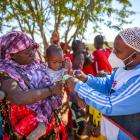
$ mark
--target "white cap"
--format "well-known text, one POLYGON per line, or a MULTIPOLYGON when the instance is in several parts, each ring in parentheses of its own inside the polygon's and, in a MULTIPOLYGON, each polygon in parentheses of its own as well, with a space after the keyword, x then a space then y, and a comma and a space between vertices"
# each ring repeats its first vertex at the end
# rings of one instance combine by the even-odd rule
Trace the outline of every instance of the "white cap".
POLYGON ((140 28, 138 27, 134 27, 132 28, 128 28, 119 33, 119 35, 123 40, 125 43, 126 44, 130 47, 139 52, 140 52, 140 28))

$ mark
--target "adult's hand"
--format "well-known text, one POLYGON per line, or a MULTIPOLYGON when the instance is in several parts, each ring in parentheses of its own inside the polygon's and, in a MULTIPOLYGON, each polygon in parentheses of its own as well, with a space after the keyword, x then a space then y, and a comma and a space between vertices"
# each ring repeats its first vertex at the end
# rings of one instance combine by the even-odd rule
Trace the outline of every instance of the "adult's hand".
POLYGON ((108 74, 107 73, 103 71, 99 71, 96 76, 99 77, 104 77, 108 74))
POLYGON ((88 81, 87 80, 87 75, 80 70, 75 70, 74 73, 75 77, 80 80, 84 82, 88 81))
POLYGON ((52 93, 52 95, 62 95, 63 93, 63 86, 64 86, 62 82, 60 81, 58 82, 56 82, 52 87, 51 85, 50 89, 52 93))

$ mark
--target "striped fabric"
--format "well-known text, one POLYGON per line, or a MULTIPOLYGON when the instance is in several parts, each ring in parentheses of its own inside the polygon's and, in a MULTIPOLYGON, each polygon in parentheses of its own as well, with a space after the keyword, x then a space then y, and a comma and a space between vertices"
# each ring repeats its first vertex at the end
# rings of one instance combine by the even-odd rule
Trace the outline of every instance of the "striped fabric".
MULTIPOLYGON (((107 83, 111 83, 115 82, 119 83, 119 79, 117 82, 114 78, 113 80, 113 82, 111 77, 105 79, 92 77, 92 79, 90 75, 89 78, 90 80, 87 81, 87 83, 80 82, 76 84, 75 90, 82 99, 84 99, 87 104, 92 106, 96 108, 106 115, 112 115, 110 116, 117 115, 124 115, 138 113, 140 112, 140 108, 135 107, 139 104, 140 98, 140 65, 133 70, 134 71, 128 72, 127 71, 126 76, 127 81, 123 81, 125 82, 117 89, 115 91, 113 86, 108 86, 107 83), (95 83, 99 84, 100 83, 102 85, 98 86, 93 86, 97 84, 95 83), (103 88, 105 92, 101 92, 102 90, 103 88), (127 79, 127 76, 128 77, 130 78, 127 79), (93 85, 92 87, 89 85, 93 85)), ((114 75, 111 76, 115 77, 114 75)))

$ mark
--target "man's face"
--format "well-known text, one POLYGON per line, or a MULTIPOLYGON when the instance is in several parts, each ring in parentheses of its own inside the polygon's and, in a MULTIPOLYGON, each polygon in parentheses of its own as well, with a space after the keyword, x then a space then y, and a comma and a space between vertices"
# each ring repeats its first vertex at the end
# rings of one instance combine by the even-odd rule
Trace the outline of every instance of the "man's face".
POLYGON ((130 62, 134 59, 134 55, 131 54, 135 52, 137 52, 135 50, 131 48, 127 45, 126 45, 120 36, 117 36, 114 42, 114 48, 113 52, 117 55, 116 56, 122 60, 126 59, 127 58, 128 58, 127 60, 123 62, 126 64, 130 62), (133 55, 129 58, 128 57, 131 56, 129 55, 133 55))

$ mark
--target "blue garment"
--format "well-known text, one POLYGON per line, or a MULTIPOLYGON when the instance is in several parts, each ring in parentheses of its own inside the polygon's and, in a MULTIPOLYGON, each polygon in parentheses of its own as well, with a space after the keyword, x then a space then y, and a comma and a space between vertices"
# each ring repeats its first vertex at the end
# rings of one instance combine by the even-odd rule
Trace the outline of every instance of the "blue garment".
MULTIPOLYGON (((95 77, 91 75, 88 76, 88 81, 87 79, 86 83, 80 82, 77 83, 75 87, 75 90, 78 94, 80 98, 84 99, 87 104, 96 108, 102 112, 104 114, 109 116, 126 115, 138 113, 140 113, 140 108, 136 106, 138 106, 140 102, 140 65, 138 65, 138 66, 134 68, 132 72, 135 73, 136 70, 138 74, 133 76, 133 74, 130 79, 129 79, 116 90, 113 89, 114 79, 116 72, 115 72, 111 75, 109 75, 103 78, 95 77)), ((127 71, 128 76, 129 75, 129 71, 127 71)), ((122 79, 124 78, 126 77, 122 77, 122 79)))
POLYGON ((127 134, 122 131, 120 131, 118 135, 118 140, 132 140, 127 134))

